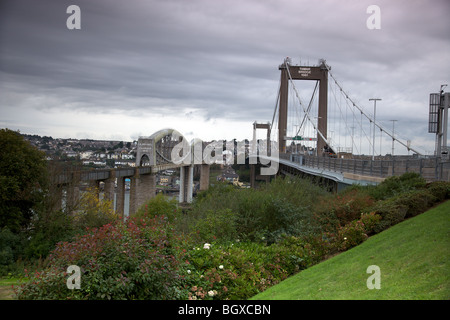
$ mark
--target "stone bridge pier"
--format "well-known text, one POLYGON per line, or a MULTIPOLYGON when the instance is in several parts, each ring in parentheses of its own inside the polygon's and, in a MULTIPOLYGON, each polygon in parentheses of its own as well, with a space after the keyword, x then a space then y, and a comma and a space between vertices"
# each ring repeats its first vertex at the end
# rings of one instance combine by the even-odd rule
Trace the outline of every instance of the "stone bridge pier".
POLYGON ((177 131, 173 129, 163 129, 148 137, 140 137, 138 141, 135 168, 121 168, 63 173, 58 177, 57 184, 63 188, 67 199, 65 203, 66 208, 71 206, 76 207, 75 203, 79 196, 76 187, 87 184, 99 188, 100 182, 104 183, 104 199, 115 202, 115 210, 116 214, 123 217, 125 212, 125 198, 126 192, 125 179, 130 179, 129 215, 133 215, 145 202, 156 196, 156 173, 171 169, 180 169, 179 203, 189 203, 193 201, 194 185, 194 167, 200 171, 200 191, 208 190, 209 184, 209 175, 210 165, 203 162, 203 157, 198 158, 197 155, 202 155, 206 144, 200 140, 190 143, 177 131))
POLYGON ((150 174, 140 175, 137 173, 131 178, 130 193, 130 215, 134 214, 145 202, 153 198, 156 194, 156 177, 154 174, 150 174))
POLYGON ((204 191, 208 189, 209 187, 210 169, 210 165, 206 164, 201 164, 200 167, 200 184, 199 189, 200 191, 204 191))
POLYGON ((180 181, 179 202, 182 203, 188 203, 192 202, 193 190, 193 173, 194 169, 193 165, 192 165, 184 167, 180 167, 180 181))

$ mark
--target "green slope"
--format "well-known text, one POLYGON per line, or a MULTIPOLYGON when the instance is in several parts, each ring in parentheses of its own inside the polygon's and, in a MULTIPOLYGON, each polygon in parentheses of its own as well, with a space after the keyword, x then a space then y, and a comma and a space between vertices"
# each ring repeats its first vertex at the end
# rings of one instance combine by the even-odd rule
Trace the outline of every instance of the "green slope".
POLYGON ((251 299, 258 300, 269 300, 273 299, 292 300, 322 299, 335 300, 372 299, 421 299, 443 299, 448 300, 450 296, 450 271, 449 264, 450 242, 450 200, 422 214, 394 226, 385 231, 370 238, 360 245, 319 264, 305 270, 258 295, 251 299), (380 269, 381 289, 367 289, 367 279, 372 275, 365 272, 370 265, 377 265, 380 269))

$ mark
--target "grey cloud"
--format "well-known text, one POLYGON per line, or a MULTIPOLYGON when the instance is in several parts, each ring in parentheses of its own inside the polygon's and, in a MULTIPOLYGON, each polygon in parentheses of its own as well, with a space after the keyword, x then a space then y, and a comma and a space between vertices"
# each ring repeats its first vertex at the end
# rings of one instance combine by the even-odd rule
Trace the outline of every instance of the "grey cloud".
POLYGON ((415 108, 423 101, 425 113, 428 93, 435 90, 450 72, 448 32, 450 28, 448 1, 376 1, 381 8, 382 29, 373 31, 366 29, 367 9, 372 1, 207 1, 203 0, 189 1, 122 1, 46 1, 3 1, 0 10, 0 90, 8 90, 9 96, 0 100, 10 106, 21 106, 33 96, 47 96, 46 103, 41 109, 64 110, 64 108, 128 114, 138 117, 145 113, 178 114, 182 117, 193 110, 207 121, 220 118, 253 121, 257 119, 271 120, 277 93, 279 77, 278 65, 289 55, 296 64, 300 61, 314 63, 320 58, 326 59, 336 76, 354 98, 369 108, 368 98, 372 95, 382 95, 388 105, 394 105, 405 118, 421 112, 405 112, 416 101, 415 108), (81 30, 71 31, 65 27, 67 16, 65 10, 72 3, 81 7, 81 30))

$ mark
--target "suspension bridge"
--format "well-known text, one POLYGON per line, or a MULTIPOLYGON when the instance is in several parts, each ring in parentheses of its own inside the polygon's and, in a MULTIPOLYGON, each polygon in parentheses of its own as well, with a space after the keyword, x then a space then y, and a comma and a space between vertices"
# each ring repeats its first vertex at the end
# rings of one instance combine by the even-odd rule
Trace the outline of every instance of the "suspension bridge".
POLYGON ((394 132, 394 120, 392 132, 376 119, 375 108, 378 98, 369 99, 374 101, 374 113, 370 114, 356 103, 337 80, 324 60, 320 60, 317 66, 294 66, 288 58, 279 67, 281 74, 276 104, 271 123, 253 123, 253 141, 226 145, 227 156, 225 156, 223 142, 206 143, 198 139, 189 142, 175 129, 164 129, 156 132, 149 137, 139 137, 135 168, 123 168, 77 172, 61 172, 56 183, 65 195, 66 208, 79 199, 79 183, 89 183, 97 187, 103 181, 106 199, 116 199, 116 211, 122 215, 124 210, 125 179, 130 179, 130 214, 134 213, 144 202, 156 195, 156 174, 162 170, 175 169, 180 171, 179 203, 188 203, 192 201, 194 168, 200 171, 200 190, 206 190, 209 185, 209 170, 212 163, 227 163, 229 153, 236 155, 238 164, 249 163, 251 185, 256 186, 256 180, 270 181, 271 176, 278 174, 307 176, 317 180, 332 190, 338 190, 352 184, 377 184, 388 177, 416 171, 428 181, 450 181, 450 166, 447 143, 447 123, 450 93, 430 94, 429 133, 436 133, 436 151, 434 156, 425 155, 407 139, 401 139, 399 134, 394 132), (392 153, 385 155, 376 152, 376 131, 392 140, 392 153), (296 80, 313 81, 314 89, 306 105, 295 84, 296 80), (406 149, 409 155, 394 155, 394 143, 406 149), (267 131, 263 143, 256 139, 258 129, 267 131))
MULTIPOLYGON (((450 93, 430 94, 430 107, 429 132, 436 133, 436 153, 431 156, 407 139, 401 137, 401 132, 395 132, 395 123, 399 119, 391 119, 392 130, 381 123, 376 117, 376 103, 382 99, 368 97, 374 108, 372 113, 357 103, 338 81, 325 60, 320 59, 318 65, 310 66, 293 65, 290 58, 286 58, 279 68, 281 74, 272 121, 265 124, 254 124, 254 138, 256 129, 266 129, 270 140, 277 141, 278 155, 266 155, 266 161, 279 158, 280 172, 284 174, 296 174, 312 176, 332 184, 337 189, 350 184, 376 184, 393 175, 400 175, 406 172, 418 172, 428 181, 442 180, 450 182, 450 163, 448 157, 447 138, 447 123, 450 93), (296 84, 298 80, 309 81, 313 86, 311 97, 301 96, 296 84), (389 140, 392 144, 390 153, 382 154, 382 145, 385 149, 389 140), (408 154, 394 154, 395 149, 404 149, 408 154)), ((253 170, 252 182, 258 179, 266 180, 269 178, 255 175, 257 171, 253 170)))

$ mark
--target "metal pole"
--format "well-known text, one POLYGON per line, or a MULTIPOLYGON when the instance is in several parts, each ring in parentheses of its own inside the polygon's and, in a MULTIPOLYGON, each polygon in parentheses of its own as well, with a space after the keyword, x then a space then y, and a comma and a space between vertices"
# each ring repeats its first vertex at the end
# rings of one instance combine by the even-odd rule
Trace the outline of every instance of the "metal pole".
POLYGON ((394 156, 394 144, 395 138, 394 140, 395 134, 395 122, 399 120, 389 120, 392 121, 393 126, 392 137, 393 135, 392 142, 392 156, 394 156))
POLYGON ((448 110, 450 106, 450 93, 445 93, 444 96, 443 115, 443 141, 442 146, 444 151, 448 153, 447 139, 448 125, 448 110))
MULTIPOLYGON (((438 126, 436 135, 437 141, 436 153, 436 157, 441 157, 442 155, 442 150, 444 125, 443 121, 444 115, 445 110, 446 112, 445 103, 445 98, 444 89, 447 85, 448 84, 445 84, 441 85, 439 94, 440 96, 440 103, 438 111, 438 126)), ((446 127, 445 130, 446 132, 446 127)))
POLYGON ((376 111, 376 101, 380 101, 382 99, 378 98, 372 98, 368 100, 370 101, 374 101, 374 117, 373 122, 374 120, 373 133, 373 144, 372 160, 374 160, 375 150, 375 131, 376 111))

